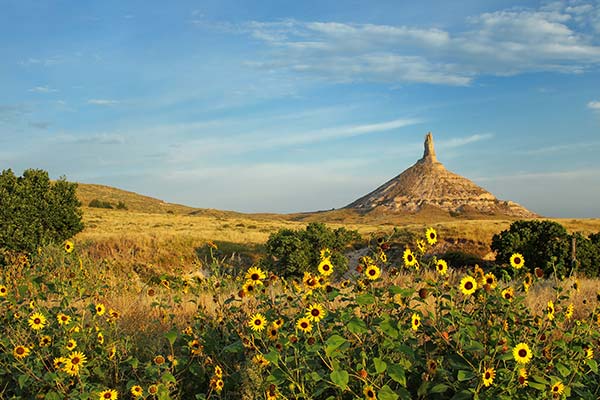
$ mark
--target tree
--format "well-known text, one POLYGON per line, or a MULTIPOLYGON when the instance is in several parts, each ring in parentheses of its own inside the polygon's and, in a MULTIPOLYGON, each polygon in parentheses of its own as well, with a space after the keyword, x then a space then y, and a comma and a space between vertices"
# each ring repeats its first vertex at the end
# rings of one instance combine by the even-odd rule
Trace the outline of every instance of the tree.
POLYGON ((29 169, 24 172, 22 177, 15 176, 11 169, 2 171, 0 175, 0 248, 12 251, 30 253, 36 250, 40 245, 61 242, 73 236, 83 229, 81 205, 76 196, 77 185, 66 181, 64 177, 52 183, 47 172, 39 169, 29 169))
POLYGON ((343 228, 332 230, 322 223, 310 223, 305 230, 282 229, 270 236, 266 244, 267 258, 263 260, 263 265, 285 276, 295 275, 300 276, 306 271, 316 272, 321 250, 328 248, 331 252, 331 262, 338 274, 346 271, 348 262, 342 252, 350 243, 362 239, 357 231, 350 231, 343 228))
POLYGON ((525 260, 525 267, 530 271, 537 267, 543 269, 546 274, 552 274, 556 267, 556 272, 560 275, 568 273, 570 269, 570 242, 568 233, 563 226, 555 222, 546 220, 542 221, 536 220, 520 220, 512 223, 509 229, 493 236, 491 247, 497 253, 496 261, 502 263, 508 263, 512 254, 517 253, 522 254, 525 260))

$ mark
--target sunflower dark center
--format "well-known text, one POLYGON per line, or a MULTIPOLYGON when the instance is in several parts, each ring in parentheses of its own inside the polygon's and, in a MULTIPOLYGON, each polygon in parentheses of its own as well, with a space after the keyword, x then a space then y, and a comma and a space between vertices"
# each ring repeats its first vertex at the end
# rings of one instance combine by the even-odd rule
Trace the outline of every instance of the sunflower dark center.
POLYGON ((431 239, 435 239, 436 235, 435 237, 435 233, 430 233, 430 237, 431 239))
POLYGON ((464 289, 471 290, 473 287, 473 283, 469 281, 467 282, 466 282, 464 287, 466 288, 464 289))
POLYGON ((521 349, 518 351, 518 355, 523 358, 527 356, 527 350, 523 349, 521 349))
POLYGON ((257 280, 259 279, 259 275, 257 273, 253 273, 251 276, 252 281, 253 280, 257 280))
POLYGON ((25 353, 25 349, 23 347, 19 347, 16 349, 16 353, 20 355, 25 353))
POLYGON ((78 364, 79 364, 80 360, 80 358, 78 357, 73 357, 71 360, 71 364, 75 365, 78 364))
POLYGON ((301 324, 302 329, 303 328, 307 328, 308 327, 308 323, 303 321, 301 324))
POLYGON ((324 264, 322 268, 324 269, 322 270, 328 271, 330 267, 328 264, 324 264))
POLYGON ((374 276, 376 273, 375 269, 371 269, 368 271, 369 275, 374 276))
POLYGON ((112 396, 111 393, 105 393, 103 397, 106 399, 111 399, 112 396))
POLYGON ((407 257, 407 260, 410 262, 412 262, 413 258, 413 256, 409 254, 407 257))
POLYGON ((521 258, 517 257, 516 256, 514 260, 515 264, 520 264, 521 262, 521 258))
POLYGON ((490 379, 491 375, 489 371, 486 371, 485 375, 485 379, 490 379))
POLYGON ((367 393, 367 397, 372 398, 374 397, 374 392, 372 390, 368 390, 367 393))
POLYGON ((312 308, 311 314, 312 316, 316 317, 320 315, 320 310, 316 308, 314 308, 313 310, 312 308))
POLYGON ((255 325, 258 326, 262 325, 262 320, 258 319, 257 318, 254 322, 255 325))

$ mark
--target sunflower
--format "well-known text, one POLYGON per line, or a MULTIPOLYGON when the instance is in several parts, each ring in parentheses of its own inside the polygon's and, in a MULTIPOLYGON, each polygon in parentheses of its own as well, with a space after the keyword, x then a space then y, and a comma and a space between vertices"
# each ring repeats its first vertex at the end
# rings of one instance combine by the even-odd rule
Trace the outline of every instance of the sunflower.
POLYGON ((39 343, 40 347, 46 347, 50 345, 52 341, 51 337, 46 335, 45 335, 40 338, 40 342, 39 343))
POLYGON ((513 352, 513 356, 516 362, 520 364, 526 364, 530 362, 533 356, 531 351, 529 347, 526 343, 519 343, 514 347, 513 352))
POLYGON ((154 384, 153 384, 148 387, 148 393, 152 395, 157 394, 158 392, 158 385, 154 384))
POLYGON ((197 339, 195 339, 193 340, 188 342, 188 345, 190 349, 191 354, 194 355, 199 355, 202 353, 203 349, 203 347, 197 339))
POLYGON ((59 313, 57 316, 57 320, 60 326, 61 325, 68 325, 71 321, 71 317, 62 313, 59 313))
POLYGON ((139 385, 135 385, 131 387, 130 391, 133 397, 142 397, 143 395, 143 388, 139 385))
POLYGON ((95 305, 95 307, 96 315, 101 316, 106 312, 106 308, 103 303, 99 303, 95 305))
POLYGON ((421 254, 424 254, 426 250, 426 245, 425 241, 421 239, 417 239, 416 242, 417 249, 419 250, 421 254))
POLYGON ((426 237, 427 241, 430 245, 434 245, 437 241, 437 233, 434 228, 431 227, 426 230, 426 237))
POLYGON ((564 384, 560 381, 556 381, 551 387, 551 394, 552 392, 553 396, 557 396, 562 394, 565 388, 564 384))
POLYGON ((118 398, 118 393, 116 390, 112 389, 108 389, 99 393, 99 400, 117 400, 118 398))
POLYGON ((40 313, 36 312, 37 313, 32 314, 29 319, 28 322, 29 326, 34 330, 40 330, 44 327, 46 323, 46 319, 44 315, 40 313))
POLYGON ((446 275, 446 274, 448 270, 448 266, 446 261, 442 259, 438 259, 436 265, 436 269, 439 274, 443 276, 446 275))
POLYGON ((460 289, 464 295, 470 295, 474 293, 476 291, 477 287, 477 281, 471 276, 466 276, 461 280, 460 285, 460 289))
POLYGON ((413 312, 411 319, 412 330, 416 332, 421 324, 421 318, 418 314, 414 313, 413 312))
POLYGON ((413 266, 417 264, 417 260, 411 250, 407 247, 404 252, 403 254, 403 258, 405 266, 409 267, 413 266))
POLYGON ((369 280, 375 280, 380 277, 381 273, 381 271, 376 265, 372 264, 368 265, 365 271, 365 274, 369 280))
POLYGON ((257 354, 252 358, 252 362, 256 365, 262 368, 267 366, 271 363, 261 354, 257 354))
POLYGON ((367 400, 372 400, 377 398, 376 395, 376 393, 373 387, 369 385, 364 388, 363 392, 367 400))
POLYGON ((488 368, 482 373, 482 378, 484 386, 488 387, 492 385, 494 379, 496 374, 494 368, 488 368))
POLYGON ((87 360, 86 356, 82 352, 76 351, 78 352, 71 352, 67 358, 66 363, 63 370, 69 374, 75 376, 79 374, 79 370, 87 360))
POLYGON ((317 277, 312 274, 308 272, 305 272, 304 275, 303 280, 303 284, 309 289, 316 289, 320 287, 319 281, 317 277))
POLYGON ((296 324, 296 328, 304 332, 305 333, 311 332, 313 327, 309 318, 305 317, 300 317, 302 318, 299 318, 296 324))
POLYGON ((22 345, 17 345, 13 350, 13 355, 18 359, 22 359, 28 356, 31 350, 27 347, 22 345))
POLYGON ((281 318, 277 318, 273 323, 274 326, 278 329, 279 329, 283 326, 284 322, 285 321, 281 318))
POLYGON ((222 379, 221 378, 213 377, 210 381, 210 387, 218 393, 220 393, 222 390, 224 386, 224 383, 222 379))
POLYGON ((160 365, 164 364, 166 360, 165 360, 164 356, 160 355, 156 355, 153 360, 156 365, 160 365))
POLYGON ((528 380, 527 382, 528 375, 527 371, 525 368, 521 368, 519 369, 518 382, 521 387, 524 387, 528 385, 528 380))
POLYGON ((217 378, 222 378, 223 372, 222 368, 218 365, 216 365, 214 371, 214 376, 219 377, 217 378))
POLYGON ((255 282, 261 281, 267 277, 266 273, 259 268, 257 267, 252 267, 250 268, 249 268, 245 276, 246 280, 252 281, 255 282))
POLYGON ((69 339, 66 344, 65 347, 70 351, 74 350, 77 346, 77 342, 73 339, 69 339))
POLYGON ((74 249, 74 245, 72 241, 71 241, 68 240, 64 242, 64 248, 67 253, 71 253, 73 250, 74 249))
POLYGON ((319 273, 324 276, 328 276, 332 274, 333 272, 333 266, 332 266, 329 258, 325 258, 319 263, 318 268, 319 273))
POLYGON ((308 305, 305 315, 308 318, 312 321, 317 322, 321 321, 325 316, 326 312, 323 306, 319 304, 308 305))
POLYGON ((99 344, 104 344, 104 334, 103 336, 102 332, 98 332, 97 335, 97 340, 99 344))
POLYGON ((512 300, 514 297, 514 292, 512 287, 509 287, 505 289, 501 292, 502 299, 503 297, 505 300, 512 301, 512 300))
POLYGON ((330 258, 332 254, 331 250, 329 248, 325 248, 320 251, 320 258, 321 260, 325 260, 330 258))
POLYGON ((594 357, 594 349, 592 348, 593 347, 588 346, 584 347, 585 354, 585 358, 589 360, 592 360, 594 357))
POLYGON ((254 331, 260 332, 260 331, 264 330, 266 325, 267 321, 263 314, 259 313, 257 313, 252 316, 248 322, 248 326, 254 331))
POLYGON ((553 320, 554 319, 555 309, 554 304, 552 300, 549 300, 547 304, 547 317, 549 320, 553 320))
POLYGON ((251 295, 255 294, 258 290, 259 286, 263 286, 261 281, 256 281, 248 280, 243 284, 242 288, 242 292, 246 295, 251 295))
POLYGON ((523 256, 519 253, 514 253, 510 258, 510 265, 516 269, 521 269, 524 265, 524 260, 523 256))
POLYGON ((116 320, 120 318, 120 314, 117 310, 111 309, 108 311, 108 315, 109 313, 111 319, 116 320))
POLYGON ((6 286, 4 285, 0 285, 0 297, 6 297, 8 292, 8 290, 6 286))
POLYGON ((484 284, 486 288, 487 289, 492 290, 496 288, 497 286, 497 280, 494 274, 490 272, 484 275, 484 284))
POLYGON ((63 369, 66 364, 68 360, 67 358, 63 357, 57 357, 53 359, 53 365, 56 370, 58 370, 63 369))
POLYGON ((278 337, 278 330, 276 325, 275 324, 271 324, 271 325, 267 332, 267 337, 268 339, 273 341, 277 339, 278 337))

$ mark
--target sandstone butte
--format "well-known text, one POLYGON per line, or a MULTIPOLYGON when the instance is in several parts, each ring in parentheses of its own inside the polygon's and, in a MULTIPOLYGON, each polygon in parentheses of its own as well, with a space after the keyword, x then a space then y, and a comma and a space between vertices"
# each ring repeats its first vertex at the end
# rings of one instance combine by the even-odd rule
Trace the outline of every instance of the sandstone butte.
POLYGON ((442 210, 459 215, 473 212, 482 214, 495 215, 503 215, 521 218, 531 218, 539 216, 514 202, 499 200, 491 193, 467 179, 446 169, 436 156, 432 134, 428 133, 425 138, 423 157, 412 166, 370 193, 358 199, 345 207, 363 213, 367 213, 372 211, 401 213, 402 212, 417 213, 425 208, 436 207, 442 210))

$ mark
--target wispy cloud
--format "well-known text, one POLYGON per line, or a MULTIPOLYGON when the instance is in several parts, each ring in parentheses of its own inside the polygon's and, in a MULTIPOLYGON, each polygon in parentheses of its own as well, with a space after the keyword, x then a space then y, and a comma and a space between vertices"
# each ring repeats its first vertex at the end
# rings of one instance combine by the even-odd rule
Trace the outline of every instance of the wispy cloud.
POLYGON ((464 137, 454 138, 447 140, 439 142, 440 147, 451 148, 461 147, 473 143, 488 140, 493 138, 495 134, 489 133, 485 133, 481 134, 476 134, 464 137))
POLYGON ((594 168, 589 169, 585 169, 561 171, 554 171, 534 173, 518 173, 509 175, 482 177, 475 178, 472 180, 480 182, 495 181, 518 180, 554 179, 573 179, 589 177, 595 178, 600 176, 600 169, 594 168))
POLYGON ((520 152, 516 152, 516 154, 537 155, 541 155, 545 154, 562 152, 577 151, 594 151, 600 146, 600 142, 596 141, 597 142, 573 143, 562 144, 540 147, 540 148, 525 150, 520 152))
POLYGON ((261 69, 305 75, 337 82, 351 82, 362 81, 395 83, 410 82, 449 85, 467 85, 480 75, 512 75, 529 72, 549 71, 568 73, 580 73, 600 64, 600 47, 594 37, 588 33, 589 27, 600 21, 600 3, 577 6, 557 5, 550 7, 510 9, 482 14, 468 18, 468 28, 462 31, 453 32, 434 27, 418 27, 331 22, 311 22, 288 20, 271 22, 255 21, 235 26, 218 27, 226 31, 246 35, 266 45, 270 51, 260 61, 250 60, 247 65, 261 69))
POLYGON ((90 99, 86 102, 89 104, 103 106, 112 106, 116 105, 120 103, 120 101, 108 99, 90 99))
POLYGON ((115 133, 99 133, 97 134, 87 135, 83 135, 61 134, 54 137, 54 140, 59 143, 80 144, 84 144, 88 145, 91 144, 112 145, 123 144, 127 141, 123 135, 115 133))
POLYGON ((589 102, 588 102, 587 106, 589 109, 596 110, 600 111, 600 101, 591 101, 589 102))
POLYGON ((28 90, 30 91, 28 92, 43 93, 53 93, 58 92, 58 90, 47 86, 37 86, 28 90))
MULTIPOLYGON (((278 127, 276 132, 268 131, 250 132, 250 133, 216 137, 212 135, 201 139, 189 141, 176 145, 171 153, 172 162, 177 163, 195 160, 202 155, 224 152, 231 154, 241 154, 257 150, 275 149, 293 146, 305 145, 388 131, 420 123, 422 120, 411 118, 405 118, 368 124, 345 125, 306 131, 285 131, 278 127)), ((188 129, 185 125, 180 125, 179 129, 188 129)))

